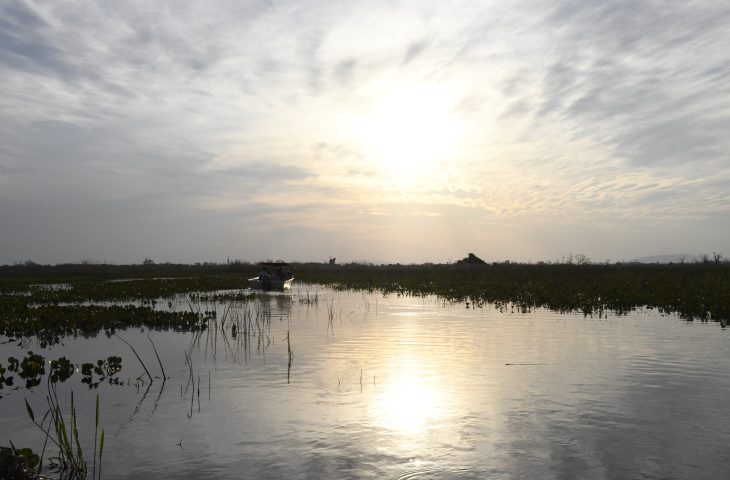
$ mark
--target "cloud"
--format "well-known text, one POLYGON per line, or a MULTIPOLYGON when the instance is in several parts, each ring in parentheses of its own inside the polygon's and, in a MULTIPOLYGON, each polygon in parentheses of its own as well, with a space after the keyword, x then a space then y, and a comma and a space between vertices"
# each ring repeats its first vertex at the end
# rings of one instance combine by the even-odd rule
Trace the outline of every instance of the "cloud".
POLYGON ((420 55, 428 46, 428 41, 417 41, 419 42, 414 42, 409 45, 403 58, 402 64, 406 65, 420 55))
POLYGON ((63 49, 63 42, 58 42, 53 26, 32 6, 22 1, 16 2, 3 2, 0 7, 0 65, 21 71, 33 74, 55 76, 67 81, 75 80, 84 73, 73 63, 72 59, 63 49))
POLYGON ((562 63, 555 63, 549 72, 545 89, 551 95, 545 109, 602 130, 615 155, 625 158, 635 165, 701 163, 707 162, 716 167, 730 144, 718 133, 730 125, 730 102, 721 92, 724 82, 716 76, 708 76, 706 72, 726 62, 726 55, 718 50, 727 36, 724 26, 730 18, 730 9, 713 2, 700 2, 690 7, 683 3, 587 2, 563 2, 547 20, 557 25, 555 39, 557 47, 567 49, 560 56, 562 63))
MULTIPOLYGON (((116 211, 130 225, 140 225, 143 216, 205 222, 205 211, 221 229, 233 218, 277 228, 289 223, 330 238, 351 239, 355 232, 395 236, 393 218, 413 218, 410 228, 458 229, 466 218, 473 237, 511 247, 487 229, 506 224, 515 233, 545 219, 582 231, 597 220, 614 226, 652 224, 648 239, 674 224, 678 243, 693 237, 694 222, 722 221, 714 228, 728 231, 730 152, 730 96, 727 84, 730 7, 718 2, 633 2, 629 1, 457 2, 311 2, 190 3, 171 8, 161 3, 72 2, 60 4, 25 1, 0 3, 0 75, 3 79, 0 114, 0 198, 15 230, 34 230, 23 219, 23 209, 61 229, 50 217, 72 218, 75 231, 94 231, 100 224, 115 230, 104 211, 116 211), (356 129, 357 121, 400 92, 413 92, 425 85, 449 92, 454 101, 448 113, 464 128, 456 149, 429 177, 401 178, 385 171, 356 129), (72 213, 84 201, 94 205, 82 218, 72 213), (367 211, 385 215, 362 216, 367 211)), ((231 227, 231 239, 220 252, 247 238, 263 250, 267 247, 239 227, 231 227)), ((22 251, 22 236, 0 240, 4 251, 22 251)), ((171 236, 159 229, 159 238, 186 238, 188 253, 203 237, 171 236)), ((691 251, 713 242, 709 233, 691 251)), ((63 228, 71 245, 74 230, 63 228)), ((434 241, 434 253, 445 244, 434 241)), ((52 252, 47 244, 37 251, 52 252)))

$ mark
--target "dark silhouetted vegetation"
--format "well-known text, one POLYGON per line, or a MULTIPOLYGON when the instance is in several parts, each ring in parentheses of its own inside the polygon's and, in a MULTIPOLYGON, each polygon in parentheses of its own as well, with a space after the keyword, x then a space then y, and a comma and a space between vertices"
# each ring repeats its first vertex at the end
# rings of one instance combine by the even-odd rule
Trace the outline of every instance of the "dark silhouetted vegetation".
POLYGON ((29 448, 23 448, 17 449, 11 445, 11 447, 0 447, 0 479, 19 480, 28 480, 41 478, 38 473, 40 462, 40 457, 29 448))
POLYGON ((463 301, 475 306, 493 303, 498 308, 513 307, 525 312, 537 306, 563 312, 581 312, 587 315, 601 315, 605 312, 625 313, 639 307, 655 308, 665 313, 676 313, 687 319, 718 320, 724 324, 730 320, 730 263, 710 261, 703 263, 665 264, 593 264, 587 263, 527 264, 507 262, 480 265, 476 264, 375 265, 353 264, 342 265, 308 264, 297 265, 298 281, 329 285, 335 288, 377 290, 387 293, 411 295, 438 295, 449 301, 463 301))

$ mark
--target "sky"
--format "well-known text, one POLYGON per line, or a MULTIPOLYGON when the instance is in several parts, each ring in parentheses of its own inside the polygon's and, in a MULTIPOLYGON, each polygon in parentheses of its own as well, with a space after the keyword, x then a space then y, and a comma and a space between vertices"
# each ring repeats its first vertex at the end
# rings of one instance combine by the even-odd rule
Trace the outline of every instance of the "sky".
POLYGON ((23 261, 140 263, 144 258, 175 262, 280 259, 297 261, 448 262, 473 252, 486 260, 553 261, 573 252, 604 262, 675 253, 730 252, 730 2, 701 0, 397 1, 63 1, 0 0, 0 265, 23 261))

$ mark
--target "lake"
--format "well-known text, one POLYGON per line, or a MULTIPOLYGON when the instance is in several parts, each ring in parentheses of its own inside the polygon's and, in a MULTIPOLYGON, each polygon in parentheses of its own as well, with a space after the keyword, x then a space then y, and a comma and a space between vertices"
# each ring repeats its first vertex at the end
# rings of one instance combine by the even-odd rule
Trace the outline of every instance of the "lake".
MULTIPOLYGON (((0 344, 0 363, 31 350, 50 360, 64 355, 77 365, 114 355, 122 357, 121 386, 102 383, 95 390, 82 383, 80 371, 57 387, 64 412, 68 411, 71 389, 74 393, 80 432, 86 451, 93 450, 95 397, 98 393, 106 437, 102 478, 267 478, 440 479, 607 478, 718 479, 730 471, 730 415, 726 414, 730 392, 730 332, 713 322, 689 322, 649 310, 601 318, 539 310, 524 313, 514 309, 446 303, 436 297, 416 297, 337 291, 311 285, 295 287, 292 293, 264 295, 247 302, 204 304, 199 308, 216 312, 216 320, 203 332, 150 331, 168 379, 136 380, 145 371, 128 346, 117 337, 65 338, 62 343, 43 349, 34 340, 20 349, 14 344, 0 344)), ((0 442, 41 449, 44 437, 26 414, 24 398, 41 417, 47 392, 45 379, 39 387, 1 390, 0 442)), ((154 378, 162 375, 146 330, 134 329, 119 332, 137 351, 154 378)), ((191 308, 181 296, 171 307, 180 310, 191 308)))

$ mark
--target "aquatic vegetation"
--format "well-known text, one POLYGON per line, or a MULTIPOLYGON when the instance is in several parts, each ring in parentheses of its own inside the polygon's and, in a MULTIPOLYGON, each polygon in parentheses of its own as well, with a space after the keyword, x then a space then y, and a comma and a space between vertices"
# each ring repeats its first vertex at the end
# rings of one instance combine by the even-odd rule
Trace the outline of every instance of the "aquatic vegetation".
POLYGON ((110 337, 118 329, 143 326, 153 329, 169 329, 179 331, 191 331, 205 328, 205 324, 199 315, 191 312, 162 311, 143 306, 64 305, 45 305, 36 307, 28 306, 13 312, 0 312, 0 334, 16 338, 36 336, 39 340, 41 347, 57 343, 65 336, 78 336, 91 337, 104 330, 110 337))
POLYGON ((248 301, 254 299, 261 294, 257 292, 233 291, 225 291, 221 292, 210 292, 194 294, 189 294, 190 298, 200 302, 208 302, 212 303, 221 302, 248 301))
POLYGON ((491 302, 496 308, 521 311, 542 307, 561 312, 581 312, 586 315, 600 316, 609 311, 620 314, 642 307, 655 308, 665 313, 676 313, 686 319, 717 320, 724 326, 730 319, 730 264, 725 262, 673 264, 524 264, 506 262, 492 264, 426 265, 375 265, 355 264, 341 265, 307 264, 297 265, 298 281, 329 285, 339 289, 372 291, 377 290, 386 294, 409 295, 437 295, 450 302, 464 302, 473 307, 481 307, 491 302))
MULTIPOLYGON (((82 383, 88 384, 90 388, 96 388, 100 383, 105 382, 116 385, 122 385, 122 381, 116 376, 122 370, 122 358, 117 356, 111 356, 105 359, 98 359, 96 364, 84 363, 79 366, 74 364, 64 356, 48 362, 49 368, 47 380, 51 384, 67 381, 80 367, 82 378, 82 383)), ((14 383, 14 373, 26 381, 25 387, 29 389, 38 386, 46 372, 45 365, 45 357, 30 351, 21 361, 12 356, 8 358, 8 367, 4 368, 0 362, 0 390, 5 385, 12 387, 14 383)))
MULTIPOLYGON (((68 479, 85 479, 88 474, 87 463, 81 445, 73 393, 71 391, 70 424, 67 424, 61 411, 60 405, 54 386, 47 397, 48 411, 40 421, 36 420, 34 411, 26 398, 25 402, 26 410, 32 422, 44 433, 46 440, 50 440, 58 449, 58 455, 49 458, 51 470, 58 472, 61 477, 68 479), (49 418, 49 425, 44 427, 45 420, 49 418)), ((97 434, 99 426, 99 398, 97 394, 96 401, 95 431, 93 461, 94 469, 92 473, 92 478, 96 478, 96 459, 98 451, 99 465, 99 479, 101 476, 101 465, 104 443, 104 429, 101 430, 101 435, 97 451, 97 434)), ((42 472, 42 460, 46 445, 41 455, 37 467, 37 474, 42 472)))
POLYGON ((85 363, 81 365, 82 383, 89 384, 89 388, 97 388, 99 384, 105 382, 116 385, 120 385, 122 381, 115 375, 122 370, 122 358, 117 356, 111 356, 106 359, 101 359, 97 360, 96 365, 89 363, 85 363))
MULTIPOLYGON (((97 275, 67 277, 51 276, 47 274, 30 277, 8 277, 0 278, 0 295, 16 296, 23 291, 30 301, 37 304, 49 304, 112 301, 147 301, 152 305, 155 300, 173 298, 178 294, 207 292, 211 299, 215 292, 240 289, 246 286, 246 275, 201 275, 191 276, 189 271, 185 276, 155 277, 144 277, 144 270, 138 270, 125 276, 97 275), (67 288, 47 288, 48 283, 69 285, 67 288)), ((235 292, 224 292, 219 295, 235 295, 235 292)))
POLYGON ((319 301, 319 294, 318 290, 314 290, 316 291, 311 293, 310 292, 309 288, 305 288, 304 294, 303 292, 302 294, 301 289, 298 289, 297 299, 300 304, 313 305, 318 305, 319 301))
POLYGON ((287 383, 290 383, 290 377, 291 367, 293 363, 294 358, 293 349, 291 348, 290 337, 290 333, 291 332, 287 331, 286 339, 288 356, 287 373, 287 383))
MULTIPOLYGON (((201 306, 225 300, 246 302, 253 295, 239 290, 245 283, 245 275, 208 275, 196 276, 144 277, 145 271, 129 272, 137 274, 139 278, 122 278, 115 281, 106 273, 99 275, 97 269, 92 277, 73 276, 62 279, 53 275, 54 267, 34 267, 30 270, 37 275, 0 278, 0 333, 13 341, 22 342, 24 338, 37 337, 42 348, 57 343, 65 336, 94 336, 103 331, 110 336, 120 329, 143 326, 153 329, 170 329, 178 331, 193 331, 205 329, 208 320, 216 317, 217 313, 212 306, 203 310, 201 306), (184 294, 191 311, 175 311, 173 301, 177 299, 184 294), (51 288, 45 282, 55 282, 49 285, 63 284, 65 288, 51 288), (114 305, 109 302, 134 302, 134 305, 114 305), (162 309, 163 299, 167 299, 168 310, 162 309)), ((15 271, 10 267, 0 267, 0 270, 15 271)))
MULTIPOLYGON (((687 319, 717 320, 724 326, 730 319, 730 264, 717 254, 714 259, 699 263, 658 264, 592 264, 582 256, 559 263, 479 263, 475 259, 455 264, 389 265, 303 263, 295 265, 300 286, 296 299, 300 304, 317 306, 320 294, 306 284, 322 284, 341 289, 353 289, 403 295, 437 295, 449 302, 463 302, 470 307, 482 307, 489 302, 502 311, 526 311, 540 307, 562 312, 579 312, 591 316, 601 316, 609 311, 620 314, 642 307, 655 308, 666 313, 676 313, 687 319)), ((14 339, 37 334, 42 342, 51 343, 66 335, 92 335, 102 330, 111 335, 116 329, 134 326, 188 330, 202 329, 219 314, 210 305, 221 301, 246 302, 257 295, 243 290, 256 268, 251 265, 238 263, 229 265, 85 265, 0 267, 0 332, 14 339), (91 306, 81 302, 137 301, 140 306, 91 306), (190 309, 186 312, 173 312, 173 300, 184 294, 190 309), (49 282, 63 284, 65 288, 46 288, 49 282), (168 312, 157 308, 167 299, 168 312)))
POLYGON ((3 385, 13 386, 14 381, 12 375, 7 376, 6 378, 5 374, 8 370, 1 365, 3 364, 0 364, 0 389, 1 389, 5 386, 3 385))
MULTIPOLYGON (((147 337, 149 340, 152 346, 155 355, 158 361, 162 374, 163 383, 165 382, 168 377, 166 376, 165 372, 164 367, 161 360, 155 345, 150 336, 147 332, 147 337)), ((121 361, 121 359, 118 360, 121 361)), ((115 357, 118 358, 120 357, 115 357)))
POLYGON ((11 447, 0 447, 0 478, 5 479, 9 479, 26 480, 39 478, 38 473, 40 462, 40 457, 29 448, 24 448, 16 449, 11 443, 11 447))
POLYGON ((56 360, 52 360, 50 363, 50 382, 55 383, 61 381, 66 381, 75 371, 75 365, 73 364, 64 356, 56 360))
POLYGON ((10 386, 14 384, 13 375, 4 375, 8 372, 17 373, 20 378, 26 380, 26 388, 31 388, 40 384, 41 378, 45 373, 45 365, 43 357, 30 351, 20 362, 16 357, 8 357, 8 366, 6 370, 0 363, 0 388, 3 388, 3 384, 10 386))

